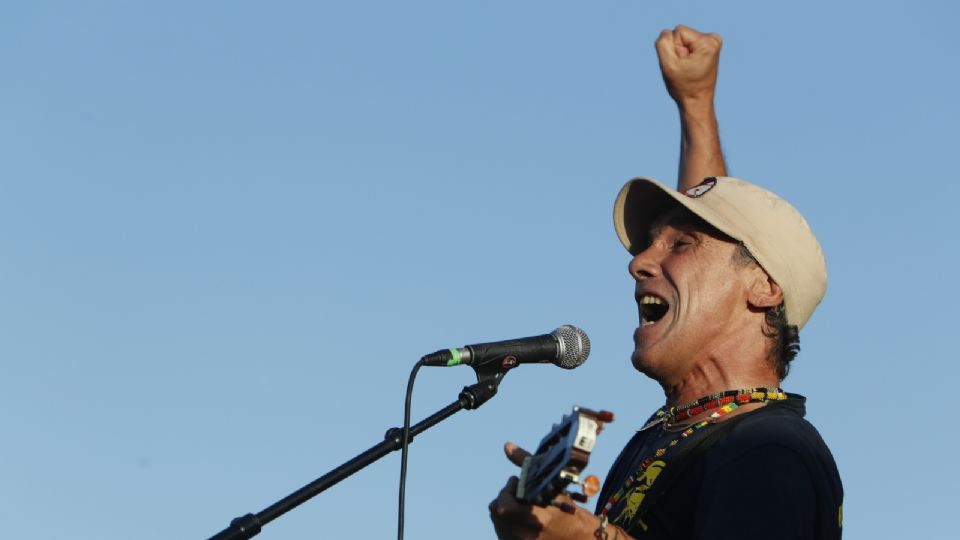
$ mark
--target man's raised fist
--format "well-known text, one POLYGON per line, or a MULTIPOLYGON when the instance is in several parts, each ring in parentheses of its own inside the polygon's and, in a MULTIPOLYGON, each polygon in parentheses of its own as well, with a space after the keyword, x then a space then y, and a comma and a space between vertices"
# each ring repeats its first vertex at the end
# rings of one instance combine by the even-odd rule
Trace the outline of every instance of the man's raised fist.
POLYGON ((716 34, 703 33, 681 25, 672 30, 663 30, 655 43, 660 63, 660 68, 670 96, 682 107, 700 102, 712 104, 717 78, 720 51, 722 46, 722 38, 716 34))

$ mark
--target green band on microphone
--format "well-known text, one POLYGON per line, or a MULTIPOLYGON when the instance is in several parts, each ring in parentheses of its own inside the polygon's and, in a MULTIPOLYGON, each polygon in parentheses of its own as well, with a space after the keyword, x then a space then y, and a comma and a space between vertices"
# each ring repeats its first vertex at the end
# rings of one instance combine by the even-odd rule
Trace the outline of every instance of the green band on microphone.
POLYGON ((447 349, 452 353, 452 358, 448 361, 446 365, 447 367, 459 365, 461 362, 461 356, 459 350, 455 348, 451 348, 447 349))

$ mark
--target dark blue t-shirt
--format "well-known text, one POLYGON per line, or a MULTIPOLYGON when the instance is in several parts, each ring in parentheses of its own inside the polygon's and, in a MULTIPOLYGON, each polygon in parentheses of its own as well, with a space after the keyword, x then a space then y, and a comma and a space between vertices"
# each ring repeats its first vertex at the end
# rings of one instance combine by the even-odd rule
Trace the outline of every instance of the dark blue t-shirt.
MULTIPOLYGON (((766 536, 784 539, 837 539, 841 538, 843 492, 841 480, 831 453, 814 427, 804 419, 806 398, 793 394, 787 400, 769 403, 764 407, 727 420, 731 425, 707 440, 699 450, 690 449, 685 459, 671 461, 669 452, 664 460, 648 467, 646 475, 650 489, 643 495, 628 496, 644 481, 635 482, 608 514, 610 520, 638 539, 727 539, 766 536), (643 502, 635 514, 638 496, 641 501, 645 495, 655 497, 643 502)), ((656 426, 637 433, 627 445, 608 474, 598 501, 597 513, 646 458, 678 435, 656 426)), ((705 436, 725 423, 704 428, 705 436)))

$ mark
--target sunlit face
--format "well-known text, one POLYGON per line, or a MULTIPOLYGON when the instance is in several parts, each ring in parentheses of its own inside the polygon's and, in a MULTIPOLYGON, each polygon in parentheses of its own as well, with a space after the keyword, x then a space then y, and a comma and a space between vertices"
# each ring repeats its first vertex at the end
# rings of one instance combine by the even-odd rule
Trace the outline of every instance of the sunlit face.
POLYGON ((730 341, 733 328, 744 320, 745 311, 749 311, 747 292, 749 269, 733 259, 739 246, 686 210, 679 207, 666 213, 653 224, 650 233, 650 244, 630 261, 629 271, 636 281, 635 296, 638 305, 640 321, 634 335, 635 347, 631 362, 637 369, 662 383, 682 380, 699 361, 730 341))

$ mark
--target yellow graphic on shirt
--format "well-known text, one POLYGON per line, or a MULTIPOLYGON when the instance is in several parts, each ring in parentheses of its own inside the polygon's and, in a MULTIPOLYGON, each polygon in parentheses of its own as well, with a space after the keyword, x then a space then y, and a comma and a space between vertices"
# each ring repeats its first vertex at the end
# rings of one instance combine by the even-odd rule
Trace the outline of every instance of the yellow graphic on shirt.
POLYGON ((653 462, 646 468, 641 476, 636 480, 633 488, 627 497, 626 505, 619 515, 612 521, 616 523, 628 524, 636 514, 647 492, 666 466, 664 461, 657 460, 653 462))

